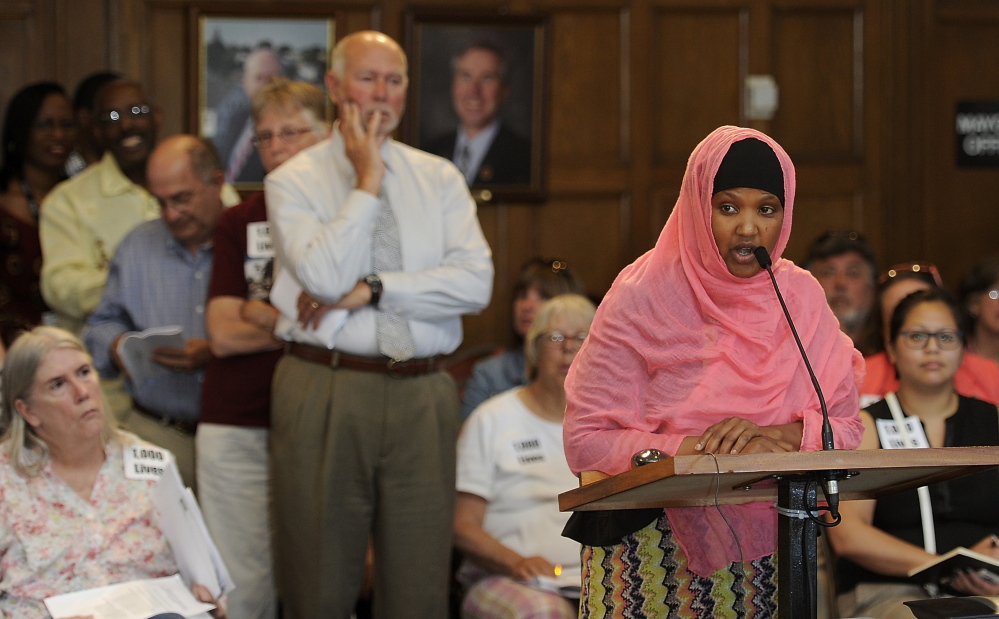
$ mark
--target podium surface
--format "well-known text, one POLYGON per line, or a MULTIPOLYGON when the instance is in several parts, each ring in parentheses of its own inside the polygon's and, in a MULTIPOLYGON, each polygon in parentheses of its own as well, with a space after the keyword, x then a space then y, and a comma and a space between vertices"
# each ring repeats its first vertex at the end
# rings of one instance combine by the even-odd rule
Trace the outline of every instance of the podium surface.
POLYGON ((583 511, 714 505, 717 487, 717 504, 737 504, 757 501, 776 502, 780 477, 820 473, 831 470, 844 471, 850 476, 839 482, 841 500, 874 499, 884 495, 961 476, 999 466, 999 447, 960 447, 950 448, 879 450, 845 450, 767 454, 680 456, 645 465, 559 495, 560 511, 583 511))
POLYGON ((782 616, 798 619, 816 616, 816 600, 810 592, 815 589, 817 523, 806 515, 816 506, 818 484, 831 475, 838 480, 841 500, 873 499, 895 492, 947 480, 999 466, 999 447, 960 447, 950 448, 878 450, 842 450, 769 454, 712 455, 708 454, 676 457, 645 465, 558 495, 560 511, 617 510, 662 507, 688 507, 746 503, 760 501, 778 505, 778 605, 782 616))

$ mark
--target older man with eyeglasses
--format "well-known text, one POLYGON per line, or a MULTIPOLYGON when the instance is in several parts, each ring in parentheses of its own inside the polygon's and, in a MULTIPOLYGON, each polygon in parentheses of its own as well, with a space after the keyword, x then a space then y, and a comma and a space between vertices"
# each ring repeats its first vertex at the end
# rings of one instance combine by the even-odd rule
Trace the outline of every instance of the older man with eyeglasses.
MULTIPOLYGON (((199 495, 206 522, 237 587, 229 596, 227 610, 234 619, 275 619, 277 610, 272 561, 269 509, 270 473, 268 455, 272 374, 282 354, 282 344, 273 334, 279 311, 270 304, 274 257, 263 191, 222 213, 218 220, 214 240, 214 258, 206 314, 207 333, 213 356, 206 366, 202 391, 200 420, 195 440, 199 495)), ((330 130, 324 121, 325 95, 312 84, 278 78, 253 96, 254 144, 268 173, 299 152, 327 137, 330 130)))

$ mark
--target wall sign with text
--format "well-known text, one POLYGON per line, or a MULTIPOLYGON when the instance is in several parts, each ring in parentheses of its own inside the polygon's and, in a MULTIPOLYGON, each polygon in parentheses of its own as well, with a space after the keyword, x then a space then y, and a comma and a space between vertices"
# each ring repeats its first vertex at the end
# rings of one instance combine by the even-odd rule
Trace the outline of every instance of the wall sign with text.
POLYGON ((957 103, 955 119, 956 162, 959 167, 999 167, 999 101, 961 101, 957 103))

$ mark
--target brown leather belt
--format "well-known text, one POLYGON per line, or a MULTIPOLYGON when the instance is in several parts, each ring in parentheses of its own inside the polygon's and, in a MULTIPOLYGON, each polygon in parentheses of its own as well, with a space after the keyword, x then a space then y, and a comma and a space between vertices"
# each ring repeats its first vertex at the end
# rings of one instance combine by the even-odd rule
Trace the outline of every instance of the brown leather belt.
POLYGON ((155 421, 161 425, 166 427, 170 427, 187 436, 195 436, 197 427, 197 420, 185 418, 169 418, 162 415, 143 406, 133 399, 133 408, 141 414, 155 421))
POLYGON ((351 355, 338 351, 292 342, 285 345, 285 352, 306 361, 332 367, 367 372, 386 374, 395 377, 406 377, 417 376, 439 371, 443 369, 444 361, 443 357, 432 357, 399 361, 394 360, 387 357, 368 357, 351 355))

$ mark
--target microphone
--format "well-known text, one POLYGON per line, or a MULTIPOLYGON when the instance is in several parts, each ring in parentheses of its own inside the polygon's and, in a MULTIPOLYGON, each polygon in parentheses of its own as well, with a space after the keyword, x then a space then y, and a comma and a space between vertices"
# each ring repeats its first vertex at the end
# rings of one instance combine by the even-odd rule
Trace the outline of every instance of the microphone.
MULTIPOLYGON (((767 249, 762 246, 757 246, 753 253, 761 267, 768 273, 785 316, 818 398, 823 419, 821 435, 823 450, 834 450, 834 438, 825 400, 818 382, 785 303, 772 270, 772 260, 767 249)), ((838 480, 830 477, 826 482, 826 498, 829 505, 829 510, 835 521, 839 519, 838 509, 839 501, 838 480)))

